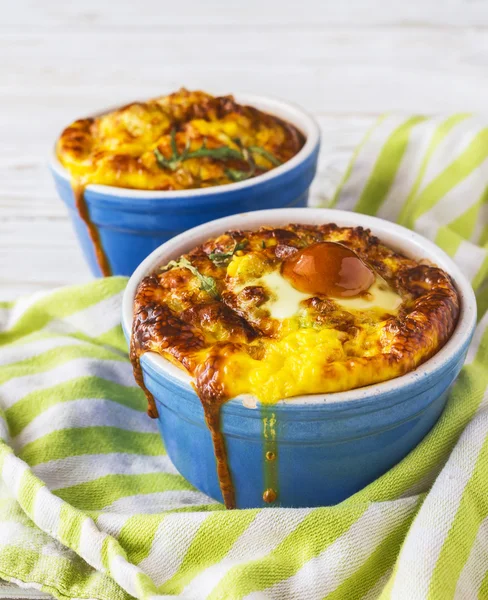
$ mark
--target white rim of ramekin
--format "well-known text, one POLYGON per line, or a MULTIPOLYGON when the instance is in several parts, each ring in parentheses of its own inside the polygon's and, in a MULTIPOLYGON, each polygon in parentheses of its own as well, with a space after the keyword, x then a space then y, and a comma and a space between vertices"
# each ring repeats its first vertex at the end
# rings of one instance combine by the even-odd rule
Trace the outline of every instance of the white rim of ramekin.
MULTIPOLYGON (((315 151, 320 139, 320 132, 318 124, 311 115, 296 105, 279 99, 247 94, 234 94, 236 101, 241 104, 247 104, 287 121, 299 129, 304 135, 306 139, 305 144, 295 156, 283 164, 257 177, 240 182, 225 184, 227 185, 185 190, 163 191, 150 191, 94 184, 87 185, 87 189, 104 195, 131 198, 154 199, 199 197, 219 193, 226 193, 231 191, 245 189, 281 176, 306 160, 315 151)), ((68 170, 63 167, 59 161, 54 146, 50 161, 50 167, 57 175, 69 181, 71 177, 68 170)), ((115 109, 110 108, 93 115, 98 116, 115 109)))
MULTIPOLYGON (((157 267, 166 263, 210 238, 229 230, 255 229, 264 225, 278 226, 291 223, 314 224, 335 223, 341 226, 361 226, 369 229, 385 244, 417 260, 430 260, 450 274, 454 281, 461 300, 461 309, 459 319, 453 334, 443 347, 432 357, 413 371, 397 378, 348 391, 297 396, 278 402, 278 404, 315 405, 357 401, 376 394, 395 392, 434 372, 446 364, 469 339, 476 323, 476 299, 471 285, 459 268, 438 246, 417 233, 385 220, 352 212, 330 209, 296 208, 282 208, 237 214, 209 222, 191 229, 171 239, 150 254, 139 266, 131 276, 123 296, 122 319, 124 328, 129 334, 132 329, 133 305, 136 289, 140 281, 157 267)), ((164 373, 190 390, 192 378, 185 372, 156 353, 149 352, 143 355, 154 370, 164 373)))

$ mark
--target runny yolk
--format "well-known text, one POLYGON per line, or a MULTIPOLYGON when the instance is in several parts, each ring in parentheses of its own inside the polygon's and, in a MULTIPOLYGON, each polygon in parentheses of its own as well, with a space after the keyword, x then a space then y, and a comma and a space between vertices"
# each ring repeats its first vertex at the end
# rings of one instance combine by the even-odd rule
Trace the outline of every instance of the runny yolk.
POLYGON ((305 293, 322 295, 341 298, 356 296, 368 290, 375 280, 375 276, 372 270, 350 249, 338 243, 330 242, 319 242, 311 245, 297 252, 285 260, 282 265, 282 275, 298 290, 305 293))

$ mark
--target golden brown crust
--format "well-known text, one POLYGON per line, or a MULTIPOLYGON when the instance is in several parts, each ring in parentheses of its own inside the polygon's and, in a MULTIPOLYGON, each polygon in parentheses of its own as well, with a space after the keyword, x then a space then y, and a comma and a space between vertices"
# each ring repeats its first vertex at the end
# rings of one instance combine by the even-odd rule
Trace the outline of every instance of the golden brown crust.
MULTIPOLYGON (((279 228, 263 227, 256 232, 230 231, 197 247, 185 257, 200 278, 182 264, 154 274, 142 281, 136 296, 133 337, 140 352, 151 350, 172 358, 196 378, 198 391, 204 402, 224 402, 237 388, 222 373, 225 367, 240 370, 232 357, 245 355, 258 362, 270 345, 284 338, 283 325, 271 316, 266 304, 269 292, 261 285, 236 286, 235 264, 246 266, 245 276, 254 282, 258 271, 277 270, 284 259, 298 249, 319 241, 338 241, 352 249, 401 296, 402 303, 396 314, 384 314, 368 310, 358 311, 345 309, 332 298, 311 297, 303 301, 297 329, 300 335, 321 331, 333 332, 341 344, 340 355, 327 356, 319 366, 323 373, 322 389, 310 389, 306 393, 340 391, 392 378, 410 371, 437 351, 451 335, 459 314, 459 299, 449 276, 437 267, 419 263, 394 252, 363 228, 342 228, 330 224, 321 226, 291 225, 279 228), (212 281, 211 287, 202 284, 201 277, 212 281)), ((243 389, 250 393, 256 390, 243 389)))
MULTIPOLYGON (((202 402, 206 422, 211 432, 220 487, 226 508, 235 507, 235 498, 223 434, 220 429, 220 407, 227 399, 243 393, 251 393, 265 403, 300 394, 341 391, 393 378, 408 372, 437 352, 451 335, 459 316, 459 299, 450 277, 432 264, 422 264, 394 252, 361 227, 342 228, 332 224, 313 226, 291 224, 280 228, 263 227, 256 231, 231 231, 209 240, 178 259, 163 266, 141 282, 135 295, 131 355, 136 380, 147 393, 150 416, 158 416, 154 400, 144 386, 139 360, 145 351, 157 352, 186 370, 194 378, 194 386, 202 402), (274 293, 265 284, 266 273, 281 273, 282 263, 302 249, 323 241, 338 242, 354 251, 375 273, 401 303, 395 310, 367 305, 367 309, 348 309, 336 298, 321 296, 304 297, 296 314, 283 320, 274 318, 269 305, 274 293)), ((276 474, 276 446, 267 447, 264 472, 268 485, 263 494, 263 501, 273 503, 279 495, 276 474)))
POLYGON ((251 178, 272 169, 293 157, 304 145, 304 137, 294 126, 254 108, 236 103, 232 96, 214 97, 199 91, 193 92, 182 89, 168 96, 130 104, 96 118, 77 120, 63 131, 57 143, 57 157, 76 180, 85 185, 92 183, 147 190, 173 190, 215 186, 251 178))

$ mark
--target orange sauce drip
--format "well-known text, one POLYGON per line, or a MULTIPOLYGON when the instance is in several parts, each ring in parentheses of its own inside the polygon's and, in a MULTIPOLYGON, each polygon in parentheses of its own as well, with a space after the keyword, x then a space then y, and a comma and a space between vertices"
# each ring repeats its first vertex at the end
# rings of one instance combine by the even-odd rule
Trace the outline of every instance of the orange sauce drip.
MULTIPOLYGON (((205 399, 204 395, 199 394, 204 412, 205 421, 210 432, 212 440, 216 462, 217 474, 224 504, 227 509, 234 509, 236 505, 235 502, 235 492, 229 467, 228 462, 224 436, 221 430, 220 421, 220 415, 221 403, 216 403, 205 399)), ((140 360, 142 354, 144 353, 138 346, 134 332, 132 332, 130 344, 130 351, 129 356, 132 364, 134 376, 136 383, 140 386, 144 393, 148 402, 148 408, 147 412, 150 417, 155 419, 159 416, 158 411, 154 397, 145 385, 140 360)))
POLYGON ((299 291, 310 294, 318 294, 331 297, 353 297, 367 291, 374 281, 375 277, 371 269, 361 260, 357 254, 342 244, 331 242, 319 242, 311 245, 295 253, 284 261, 282 267, 282 275, 299 291))
POLYGON ((277 498, 277 494, 276 493, 272 488, 267 488, 263 494, 263 500, 267 503, 271 503, 275 502, 277 498))
MULTIPOLYGON (((221 407, 226 401, 225 390, 218 385, 219 363, 231 349, 221 346, 212 353, 213 359, 200 373, 196 373, 195 365, 185 365, 183 360, 188 353, 200 347, 191 336, 191 326, 182 322, 182 337, 178 338, 173 330, 178 329, 178 318, 168 308, 161 321, 153 319, 151 323, 145 323, 147 316, 145 307, 153 306, 159 301, 156 292, 158 284, 155 280, 140 288, 134 304, 143 310, 139 321, 134 317, 130 351, 130 356, 136 381, 145 393, 149 403, 148 414, 155 419, 158 415, 157 408, 153 397, 144 384, 140 361, 142 354, 152 348, 144 342, 155 337, 163 349, 169 344, 172 336, 177 338, 173 343, 180 361, 197 380, 194 386, 202 403, 206 422, 211 434, 217 465, 217 472, 224 502, 227 508, 235 508, 235 497, 231 474, 228 464, 225 439, 220 426, 221 407), (173 317, 176 323, 170 322, 173 317)), ((395 361, 399 357, 409 361, 405 366, 409 371, 415 346, 425 347, 434 332, 440 343, 422 358, 422 363, 438 350, 450 336, 458 318, 459 310, 459 298, 448 276, 436 267, 424 265, 412 266, 413 261, 400 257, 400 265, 404 268, 397 277, 400 284, 404 284, 415 299, 414 310, 395 326, 399 328, 395 336, 395 361), (435 294, 424 297, 425 289, 435 289, 435 294), (424 322, 432 325, 424 327, 424 322)), ((308 293, 350 297, 365 292, 374 281, 373 273, 357 254, 342 244, 327 242, 320 242, 303 249, 285 260, 282 266, 283 275, 297 288, 308 293)), ((263 501, 271 504, 276 502, 279 496, 277 466, 279 455, 276 440, 276 417, 263 406, 264 462, 264 484, 263 501)))
POLYGON ((224 504, 227 509, 234 509, 236 505, 235 502, 235 492, 232 480, 232 476, 229 468, 224 436, 221 430, 220 421, 220 405, 214 404, 202 403, 203 405, 205 420, 211 434, 216 462, 217 474, 224 504))
POLYGON ((158 412, 154 397, 144 384, 143 374, 140 362, 141 353, 135 341, 135 337, 132 333, 131 337, 129 357, 133 368, 134 378, 137 384, 140 386, 144 393, 148 402, 148 408, 147 413, 150 418, 158 418, 158 412))
POLYGON ((85 224, 94 249, 97 262, 103 276, 106 277, 112 275, 110 264, 103 248, 98 230, 96 226, 91 220, 89 214, 84 192, 85 188, 81 183, 73 183, 72 186, 76 208, 80 217, 85 224))

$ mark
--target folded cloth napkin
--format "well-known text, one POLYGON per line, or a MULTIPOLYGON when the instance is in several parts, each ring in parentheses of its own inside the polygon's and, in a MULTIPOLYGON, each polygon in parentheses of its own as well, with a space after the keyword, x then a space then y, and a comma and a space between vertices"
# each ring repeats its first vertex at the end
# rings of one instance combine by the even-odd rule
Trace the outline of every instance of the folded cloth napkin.
POLYGON ((433 239, 459 263, 474 283, 479 303, 479 323, 466 363, 438 423, 414 451, 381 478, 338 506, 312 509, 275 509, 227 511, 188 484, 176 471, 166 455, 154 422, 145 416, 146 401, 134 382, 119 322, 121 296, 126 279, 112 278, 0 305, 0 577, 39 588, 61 598, 90 598, 107 600, 171 598, 206 599, 409 599, 488 598, 488 128, 469 114, 438 118, 386 116, 377 121, 355 154, 332 203, 336 207, 374 214, 402 223, 433 239))

